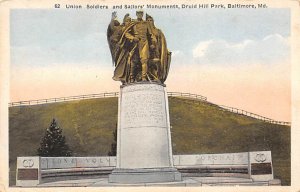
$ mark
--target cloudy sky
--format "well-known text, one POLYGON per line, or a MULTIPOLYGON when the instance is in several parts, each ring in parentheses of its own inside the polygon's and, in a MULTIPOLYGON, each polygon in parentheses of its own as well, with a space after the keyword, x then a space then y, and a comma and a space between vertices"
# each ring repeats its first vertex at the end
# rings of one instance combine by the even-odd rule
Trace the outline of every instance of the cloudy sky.
MULTIPOLYGON (((278 120, 290 121, 290 9, 246 9, 224 10, 198 9, 185 11, 181 10, 152 10, 144 10, 154 17, 156 26, 162 30, 166 37, 169 49, 172 53, 172 60, 169 76, 166 83, 168 91, 188 92, 202 95, 207 97, 209 101, 246 110, 278 120)), ((12 11, 10 16, 11 40, 11 64, 10 93, 11 101, 38 99, 85 94, 118 91, 120 83, 112 80, 113 69, 106 37, 106 31, 111 15, 112 10, 77 10, 17 9, 12 11)), ((118 12, 119 20, 123 19, 124 14, 128 12, 135 18, 134 10, 123 10, 118 12)))

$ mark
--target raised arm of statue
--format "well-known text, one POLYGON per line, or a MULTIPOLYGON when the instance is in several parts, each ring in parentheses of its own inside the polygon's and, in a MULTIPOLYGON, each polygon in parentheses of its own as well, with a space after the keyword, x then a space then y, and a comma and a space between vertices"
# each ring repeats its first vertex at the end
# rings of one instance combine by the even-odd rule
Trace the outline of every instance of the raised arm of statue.
POLYGON ((111 20, 115 20, 117 17, 117 12, 115 11, 111 13, 113 14, 112 15, 111 20))
POLYGON ((111 13, 113 14, 112 15, 110 25, 111 29, 114 30, 115 26, 116 21, 115 23, 116 20, 117 22, 117 12, 115 11, 111 13))

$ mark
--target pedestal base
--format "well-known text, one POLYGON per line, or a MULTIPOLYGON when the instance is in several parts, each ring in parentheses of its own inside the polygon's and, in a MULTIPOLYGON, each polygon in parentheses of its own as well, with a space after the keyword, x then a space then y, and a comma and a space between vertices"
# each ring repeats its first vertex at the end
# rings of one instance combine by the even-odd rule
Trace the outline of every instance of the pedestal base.
POLYGON ((176 170, 178 169, 174 168, 149 168, 147 169, 117 169, 113 170, 112 174, 109 175, 109 182, 112 183, 124 183, 128 184, 141 183, 156 183, 181 181, 182 180, 181 173, 176 170))

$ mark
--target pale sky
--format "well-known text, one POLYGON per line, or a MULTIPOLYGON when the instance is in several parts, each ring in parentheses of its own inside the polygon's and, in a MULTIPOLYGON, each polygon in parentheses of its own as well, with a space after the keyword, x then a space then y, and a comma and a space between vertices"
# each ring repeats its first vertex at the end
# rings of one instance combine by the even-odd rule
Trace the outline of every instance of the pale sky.
MULTIPOLYGON (((152 10, 144 10, 154 17, 156 26, 162 30, 166 37, 169 50, 173 53, 169 77, 165 83, 168 91, 196 93, 207 97, 210 102, 239 108, 281 121, 290 121, 290 26, 290 9, 246 9, 224 10, 198 9, 185 11, 181 10, 152 10)), ((106 37, 106 30, 110 20, 112 10, 91 11, 85 10, 16 9, 11 12, 11 62, 10 95, 11 101, 15 101, 107 92, 118 91, 120 83, 112 80, 113 69, 106 37)), ((135 18, 135 10, 123 10, 118 12, 119 21, 122 21, 124 14, 128 12, 135 18)))

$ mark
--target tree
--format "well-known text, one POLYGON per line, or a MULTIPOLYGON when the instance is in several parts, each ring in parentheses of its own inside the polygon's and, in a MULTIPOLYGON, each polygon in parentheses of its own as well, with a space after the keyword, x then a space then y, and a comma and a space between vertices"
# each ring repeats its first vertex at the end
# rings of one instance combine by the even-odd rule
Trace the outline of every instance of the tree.
POLYGON ((116 127, 114 131, 113 132, 113 139, 114 139, 112 144, 111 145, 111 149, 108 154, 108 156, 116 156, 117 150, 117 124, 116 127))
POLYGON ((66 143, 65 136, 62 135, 62 130, 58 125, 58 124, 54 118, 53 119, 49 128, 47 128, 44 136, 41 141, 39 149, 38 148, 37 153, 39 156, 48 157, 71 156, 72 152, 69 147, 66 143))

